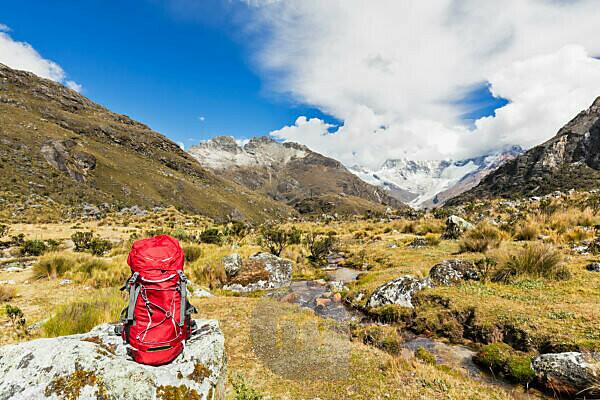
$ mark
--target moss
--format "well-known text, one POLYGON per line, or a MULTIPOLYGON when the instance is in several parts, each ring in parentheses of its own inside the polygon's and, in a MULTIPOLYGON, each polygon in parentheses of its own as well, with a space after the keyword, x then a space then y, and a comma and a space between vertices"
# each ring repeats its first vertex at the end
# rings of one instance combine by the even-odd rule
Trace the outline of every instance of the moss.
POLYGON ((402 349, 402 345, 403 343, 402 338, 398 333, 396 328, 394 327, 383 325, 372 325, 364 326, 360 325, 353 327, 352 332, 351 331, 353 337, 360 339, 364 344, 371 345, 392 354, 399 354, 402 349))
POLYGON ((402 321, 408 318, 412 313, 412 309, 393 304, 383 306, 370 309, 369 313, 373 318, 382 323, 393 323, 402 321))
POLYGON ((436 357, 430 352, 423 347, 418 347, 415 351, 415 357, 420 360, 427 364, 434 365, 438 364, 437 363, 436 357))
POLYGON ((211 373, 209 369, 204 365, 200 363, 196 363, 194 367, 194 369, 190 375, 188 375, 188 378, 198 383, 202 383, 204 379, 210 377, 211 373))
POLYGON ((58 377, 51 381, 45 389, 45 395, 48 397, 55 395, 60 399, 65 400, 77 400, 80 396, 82 389, 87 386, 96 387, 95 395, 97 400, 108 400, 109 397, 103 380, 99 377, 97 377, 93 371, 77 370, 68 376, 58 377))
POLYGON ((474 358, 475 362, 493 372, 502 374, 505 377, 510 380, 524 384, 529 384, 535 378, 535 374, 531 367, 531 363, 532 357, 528 354, 516 351, 509 346, 503 343, 495 343, 482 347, 474 358))
POLYGON ((185 385, 175 386, 168 385, 166 386, 159 386, 157 389, 156 398, 162 400, 202 400, 201 395, 194 389, 189 388, 185 385))
MULTIPOLYGON (((106 353, 114 355, 116 354, 116 345, 108 345, 103 342, 100 337, 96 336, 93 336, 95 337, 92 337, 81 339, 83 341, 90 342, 95 344, 99 346, 99 350, 103 350, 106 353)), ((103 355, 107 355, 108 354, 103 354, 103 355)))

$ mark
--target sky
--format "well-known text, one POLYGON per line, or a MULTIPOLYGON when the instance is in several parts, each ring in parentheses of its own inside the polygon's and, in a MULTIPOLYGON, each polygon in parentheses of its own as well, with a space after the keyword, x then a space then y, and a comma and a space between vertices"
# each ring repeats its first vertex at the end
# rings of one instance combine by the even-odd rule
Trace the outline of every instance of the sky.
POLYGON ((241 139, 266 134, 283 141, 295 141, 348 164, 376 168, 389 158, 431 159, 472 157, 517 144, 529 148, 552 137, 560 127, 600 96, 600 8, 595 0, 450 0, 412 1, 382 0, 150 0, 81 0, 9 2, 0 9, 0 62, 58 81, 111 109, 138 119, 186 147, 215 135, 231 135, 241 139))

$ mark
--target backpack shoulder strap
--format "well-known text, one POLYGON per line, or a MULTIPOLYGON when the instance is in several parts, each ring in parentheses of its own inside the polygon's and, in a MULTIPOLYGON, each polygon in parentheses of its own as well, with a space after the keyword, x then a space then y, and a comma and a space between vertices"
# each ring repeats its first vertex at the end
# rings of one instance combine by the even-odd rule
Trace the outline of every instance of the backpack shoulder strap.
POLYGON ((140 290, 140 286, 135 284, 139 276, 139 272, 135 272, 128 281, 126 285, 126 289, 129 289, 129 304, 127 308, 127 315, 125 320, 126 324, 132 324, 134 321, 134 310, 140 290))

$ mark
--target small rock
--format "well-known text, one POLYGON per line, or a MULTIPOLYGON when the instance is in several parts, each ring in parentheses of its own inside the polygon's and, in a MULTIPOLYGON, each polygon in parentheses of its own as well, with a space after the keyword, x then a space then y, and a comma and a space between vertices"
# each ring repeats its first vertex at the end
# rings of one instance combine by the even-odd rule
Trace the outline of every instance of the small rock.
POLYGON ((292 304, 293 303, 295 303, 298 299, 298 295, 295 293, 288 293, 288 294, 283 297, 282 297, 280 301, 292 304))
POLYGON ((1 282, 0 280, 0 285, 14 285, 17 283, 13 280, 2 280, 1 282))
POLYGON ((334 295, 333 294, 332 292, 326 292, 322 294, 321 297, 324 298, 330 298, 334 295))
POLYGON ((318 279, 314 281, 316 282, 314 283, 316 283, 321 286, 323 286, 327 285, 327 282, 323 279, 318 279))
POLYGON ((194 290, 192 294, 193 297, 200 298, 210 298, 215 296, 208 291, 202 288, 197 288, 199 289, 194 290))
POLYGON ((222 261, 223 263, 226 274, 229 277, 233 277, 239 272, 243 265, 241 256, 236 253, 223 257, 222 261))
POLYGON ((446 221, 446 226, 445 231, 442 236, 442 239, 458 239, 466 231, 471 229, 475 226, 467 221, 455 215, 449 216, 446 221))
POLYGON ((72 284, 72 280, 68 279, 64 279, 59 282, 59 285, 64 286, 64 285, 68 285, 72 284))
POLYGON ((335 293, 332 298, 333 301, 337 303, 340 303, 342 301, 342 297, 340 293, 335 293))
POLYGON ((588 265, 587 265, 586 269, 591 272, 600 272, 600 263, 592 263, 588 265))
POLYGON ((329 281, 327 287, 328 285, 329 290, 330 290, 335 293, 346 291, 348 290, 348 287, 344 285, 344 281, 329 281))

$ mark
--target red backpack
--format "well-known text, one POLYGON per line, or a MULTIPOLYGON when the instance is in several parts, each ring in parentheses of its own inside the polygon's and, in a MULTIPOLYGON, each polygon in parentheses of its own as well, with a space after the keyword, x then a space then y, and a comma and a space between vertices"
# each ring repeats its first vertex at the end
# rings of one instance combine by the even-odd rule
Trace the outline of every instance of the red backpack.
POLYGON ((152 365, 161 365, 171 362, 183 351, 185 341, 191 336, 192 328, 191 314, 197 311, 187 300, 187 279, 183 272, 184 254, 177 240, 167 234, 134 242, 132 249, 128 257, 128 263, 133 274, 122 289, 129 291, 129 304, 123 311, 120 333, 127 344, 129 354, 138 363, 152 365))

